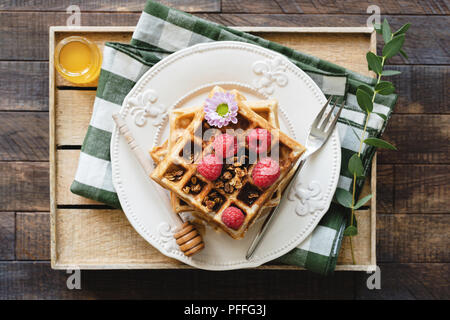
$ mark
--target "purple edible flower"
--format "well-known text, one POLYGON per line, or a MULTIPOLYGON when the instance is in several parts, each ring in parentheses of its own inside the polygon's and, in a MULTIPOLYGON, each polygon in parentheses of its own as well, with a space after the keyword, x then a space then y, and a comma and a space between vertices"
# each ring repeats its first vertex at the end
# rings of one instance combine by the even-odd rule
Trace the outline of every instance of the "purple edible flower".
POLYGON ((230 93, 217 92, 210 98, 206 99, 204 109, 205 113, 205 118, 210 126, 215 126, 219 128, 227 125, 230 121, 235 124, 237 123, 237 115, 238 107, 237 103, 235 99, 235 95, 230 93))

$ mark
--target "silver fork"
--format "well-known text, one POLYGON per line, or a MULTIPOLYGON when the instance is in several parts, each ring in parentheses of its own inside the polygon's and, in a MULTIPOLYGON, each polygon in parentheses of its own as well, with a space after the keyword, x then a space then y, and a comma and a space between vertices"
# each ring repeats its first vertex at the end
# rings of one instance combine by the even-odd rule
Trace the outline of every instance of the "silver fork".
MULTIPOLYGON (((306 142, 306 151, 302 156, 299 164, 294 174, 284 192, 280 200, 280 204, 286 198, 289 193, 291 188, 307 158, 316 152, 324 145, 331 135, 335 127, 342 110, 343 104, 341 106, 333 119, 330 121, 337 103, 337 98, 332 108, 324 118, 324 115, 333 97, 332 95, 330 97, 318 114, 311 126, 306 142)), ((264 237, 271 223, 279 211, 279 205, 273 208, 272 208, 265 220, 261 228, 256 236, 247 252, 246 259, 250 260, 264 237)))

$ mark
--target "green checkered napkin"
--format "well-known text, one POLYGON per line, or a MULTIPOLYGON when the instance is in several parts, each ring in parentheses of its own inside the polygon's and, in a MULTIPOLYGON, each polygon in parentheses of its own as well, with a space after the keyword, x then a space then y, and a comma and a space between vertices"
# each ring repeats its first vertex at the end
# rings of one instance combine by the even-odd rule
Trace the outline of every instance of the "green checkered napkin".
MULTIPOLYGON (((348 159, 359 149, 359 137, 362 132, 366 115, 358 106, 355 93, 358 86, 364 84, 374 87, 375 80, 331 63, 255 36, 204 20, 149 0, 141 16, 130 44, 107 43, 103 53, 103 62, 91 120, 81 151, 77 173, 71 187, 73 193, 119 208, 120 204, 112 183, 110 155, 110 141, 113 128, 112 114, 120 109, 122 103, 127 94, 142 75, 156 63, 169 54, 195 44, 216 41, 242 41, 268 48, 285 56, 309 75, 326 95, 333 95, 345 98, 345 105, 338 123, 338 128, 342 149, 342 165, 338 187, 348 190, 352 190, 352 176, 347 168, 348 159)), ((321 274, 328 274, 334 271, 338 254, 341 246, 343 234, 349 214, 347 210, 333 203, 314 231, 296 248, 276 261, 301 266, 321 274)), ((386 96, 376 95, 373 111, 384 115, 389 118, 396 101, 396 95, 386 96)), ((383 132, 387 122, 380 117, 375 116, 370 118, 367 131, 372 136, 379 137, 383 132)), ((367 176, 376 148, 369 146, 365 146, 361 155, 367 176)), ((364 182, 361 178, 357 183, 360 191, 364 182)))

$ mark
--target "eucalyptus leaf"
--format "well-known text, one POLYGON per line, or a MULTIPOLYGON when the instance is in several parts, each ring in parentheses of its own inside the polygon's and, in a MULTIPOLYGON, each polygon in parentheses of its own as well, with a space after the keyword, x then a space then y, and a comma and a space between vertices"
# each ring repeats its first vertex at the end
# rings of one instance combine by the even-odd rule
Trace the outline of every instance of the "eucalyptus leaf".
POLYGON ((385 70, 383 71, 382 71, 381 75, 384 76, 392 76, 396 75, 401 74, 401 71, 393 70, 385 70))
POLYGON ((353 156, 349 159, 348 166, 348 170, 349 170, 351 174, 356 175, 356 177, 364 177, 364 168, 360 157, 359 157, 357 153, 356 153, 352 155, 353 156))
POLYGON ((388 95, 394 92, 395 90, 395 89, 392 83, 387 81, 381 81, 381 82, 377 84, 375 88, 376 92, 382 95, 388 95))
POLYGON ((406 32, 410 27, 410 23, 408 23, 404 25, 398 30, 394 33, 394 36, 401 34, 407 33, 406 32))
POLYGON ((369 200, 372 198, 372 194, 370 194, 362 198, 355 204, 354 209, 355 210, 359 209, 361 207, 369 200))
POLYGON ((391 39, 392 37, 392 34, 390 26, 387 20, 388 19, 384 19, 383 23, 382 24, 382 33, 383 39, 386 45, 391 39))
POLYGON ((339 204, 340 204, 345 207, 350 208, 352 207, 352 198, 353 198, 352 194, 348 191, 344 189, 340 188, 337 188, 335 193, 335 197, 339 204))
POLYGON ((387 81, 381 81, 375 86, 375 90, 378 90, 376 91, 383 89, 387 87, 393 87, 393 84, 391 82, 387 81))
POLYGON ((351 225, 352 226, 348 226, 344 231, 344 236, 355 236, 359 233, 358 232, 356 227, 351 225))
POLYGON ((381 57, 379 57, 373 53, 372 52, 368 52, 366 55, 366 59, 368 63, 369 70, 371 70, 378 74, 381 74, 382 70, 382 68, 381 57))
POLYGON ((382 148, 393 150, 397 150, 397 148, 388 142, 381 139, 375 138, 368 138, 363 141, 365 144, 377 147, 382 148))
POLYGON ((398 53, 401 49, 405 40, 405 36, 403 33, 392 38, 389 42, 384 45, 382 52, 384 59, 388 59, 392 57, 398 53))
POLYGON ((385 95, 389 95, 395 92, 395 88, 393 86, 391 87, 387 87, 381 90, 377 91, 378 94, 385 95))
POLYGON ((375 111, 375 115, 376 114, 384 120, 386 121, 387 120, 387 116, 381 113, 376 113, 375 111))
POLYGON ((371 113, 373 109, 373 105, 372 98, 367 92, 363 90, 358 88, 356 93, 357 99, 358 104, 362 110, 369 113, 370 111, 371 113))
POLYGON ((363 84, 362 84, 356 89, 360 89, 364 91, 371 97, 374 95, 374 92, 372 88, 367 85, 363 84))

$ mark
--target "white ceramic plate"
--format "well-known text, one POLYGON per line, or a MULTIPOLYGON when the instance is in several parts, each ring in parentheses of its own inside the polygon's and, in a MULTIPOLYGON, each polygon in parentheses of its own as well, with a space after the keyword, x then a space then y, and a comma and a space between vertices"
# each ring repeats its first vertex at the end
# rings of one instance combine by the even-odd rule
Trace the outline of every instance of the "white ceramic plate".
MULTIPOLYGON (((282 130, 301 143, 305 143, 307 132, 315 116, 326 101, 325 97, 311 78, 284 57, 272 51, 240 42, 216 42, 196 45, 179 51, 162 60, 143 75, 125 99, 120 112, 138 142, 145 151, 164 141, 168 136, 167 116, 170 109, 201 105, 210 89, 217 84, 227 89, 235 88, 243 92, 247 100, 273 98, 278 100, 280 108, 280 125, 282 130)), ((144 174, 123 138, 114 130, 111 143, 111 154, 114 185, 127 218, 139 234, 164 254, 195 267, 211 270, 224 270, 255 267, 281 256, 299 245, 311 232, 329 207, 339 176, 340 160, 340 145, 336 129, 324 148, 308 160, 290 193, 289 198, 281 204, 281 211, 251 261, 246 261, 245 255, 251 242, 264 219, 258 219, 248 231, 243 240, 234 240, 226 234, 207 227, 204 233, 205 249, 193 257, 185 257, 174 242, 171 229, 169 193, 154 182, 144 174)))

